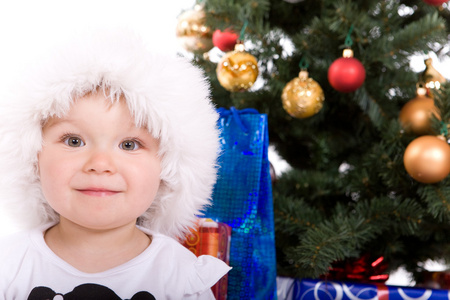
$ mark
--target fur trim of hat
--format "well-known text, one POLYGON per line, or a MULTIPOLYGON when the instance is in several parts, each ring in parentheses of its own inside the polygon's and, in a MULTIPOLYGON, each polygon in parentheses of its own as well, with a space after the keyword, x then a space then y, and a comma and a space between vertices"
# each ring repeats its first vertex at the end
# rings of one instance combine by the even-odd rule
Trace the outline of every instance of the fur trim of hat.
POLYGON ((183 236, 204 207, 209 204, 213 186, 216 179, 216 160, 219 153, 219 141, 216 123, 218 116, 210 100, 209 85, 201 71, 182 58, 152 53, 141 39, 128 30, 114 30, 79 35, 53 51, 28 73, 14 88, 9 96, 0 101, 0 205, 9 212, 15 211, 20 223, 29 228, 44 223, 58 220, 58 215, 47 203, 42 193, 37 168, 37 157, 42 145, 42 123, 51 116, 62 117, 68 112, 74 100, 90 92, 101 89, 114 101, 121 97, 125 99, 138 126, 147 126, 151 134, 160 140, 161 170, 161 186, 153 203, 146 213, 138 219, 138 224, 151 230, 175 237, 183 236))

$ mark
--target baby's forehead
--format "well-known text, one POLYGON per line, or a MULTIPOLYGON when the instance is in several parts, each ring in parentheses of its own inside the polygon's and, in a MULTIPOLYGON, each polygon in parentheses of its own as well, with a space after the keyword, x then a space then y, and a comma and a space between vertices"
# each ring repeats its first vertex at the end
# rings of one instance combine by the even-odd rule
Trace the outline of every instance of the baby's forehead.
POLYGON ((63 111, 56 112, 41 121, 42 128, 46 128, 61 124, 76 125, 80 123, 86 123, 93 122, 98 119, 102 119, 106 114, 110 118, 105 120, 112 123, 119 122, 124 127, 131 128, 133 127, 148 130, 148 126, 144 124, 139 124, 129 108, 126 98, 122 95, 119 97, 112 97, 100 92, 91 92, 73 99, 68 107, 63 111))

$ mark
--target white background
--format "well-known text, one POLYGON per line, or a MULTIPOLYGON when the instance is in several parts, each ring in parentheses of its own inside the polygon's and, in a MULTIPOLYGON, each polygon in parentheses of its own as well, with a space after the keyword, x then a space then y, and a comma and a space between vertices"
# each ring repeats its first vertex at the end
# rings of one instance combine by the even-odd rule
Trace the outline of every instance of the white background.
MULTIPOLYGON (((99 26, 122 25, 132 28, 138 32, 150 43, 156 46, 158 50, 175 53, 183 51, 177 42, 175 35, 175 26, 179 15, 183 10, 192 8, 196 0, 170 0, 166 1, 144 0, 80 0, 76 1, 62 0, 23 0, 13 1, 2 1, 0 9, 0 90, 9 84, 7 83, 32 61, 34 56, 48 47, 55 41, 71 32, 99 26)), ((402 270, 392 275, 388 283, 396 285, 409 285, 408 275, 402 270)), ((286 164, 278 159, 275 154, 271 151, 270 158, 278 174, 287 168, 286 164)), ((450 78, 450 69, 432 56, 435 68, 447 78, 450 78)), ((0 235, 13 230, 9 228, 7 218, 0 215, 0 235)), ((416 71, 424 70, 423 56, 412 59, 412 65, 416 71)), ((436 270, 443 268, 438 263, 429 267, 436 270)))
POLYGON ((139 32, 147 41, 163 51, 176 53, 177 47, 175 32, 176 18, 183 9, 188 9, 193 7, 195 0, 173 0, 165 1, 143 0, 79 0, 75 1, 63 0, 13 0, 0 2, 0 83, 4 84, 32 59, 35 54, 45 50, 52 42, 73 31, 100 26, 118 25, 130 27, 139 32))

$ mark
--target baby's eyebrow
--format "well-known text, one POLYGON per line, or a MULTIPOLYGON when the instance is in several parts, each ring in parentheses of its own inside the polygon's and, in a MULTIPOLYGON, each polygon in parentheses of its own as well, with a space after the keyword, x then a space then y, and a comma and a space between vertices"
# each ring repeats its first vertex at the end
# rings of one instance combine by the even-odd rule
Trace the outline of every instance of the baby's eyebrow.
POLYGON ((45 128, 51 128, 57 125, 60 125, 66 123, 71 123, 73 122, 69 119, 65 118, 61 118, 51 117, 44 121, 43 125, 42 126, 43 130, 45 128))

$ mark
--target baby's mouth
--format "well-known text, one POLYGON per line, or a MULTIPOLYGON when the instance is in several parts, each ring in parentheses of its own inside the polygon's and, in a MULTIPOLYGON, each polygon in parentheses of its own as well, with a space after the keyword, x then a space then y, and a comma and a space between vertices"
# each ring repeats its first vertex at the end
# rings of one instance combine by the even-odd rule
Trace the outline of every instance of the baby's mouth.
POLYGON ((87 188, 83 189, 76 189, 83 194, 91 196, 100 197, 104 197, 111 196, 115 195, 119 193, 119 191, 112 190, 100 188, 87 188))

